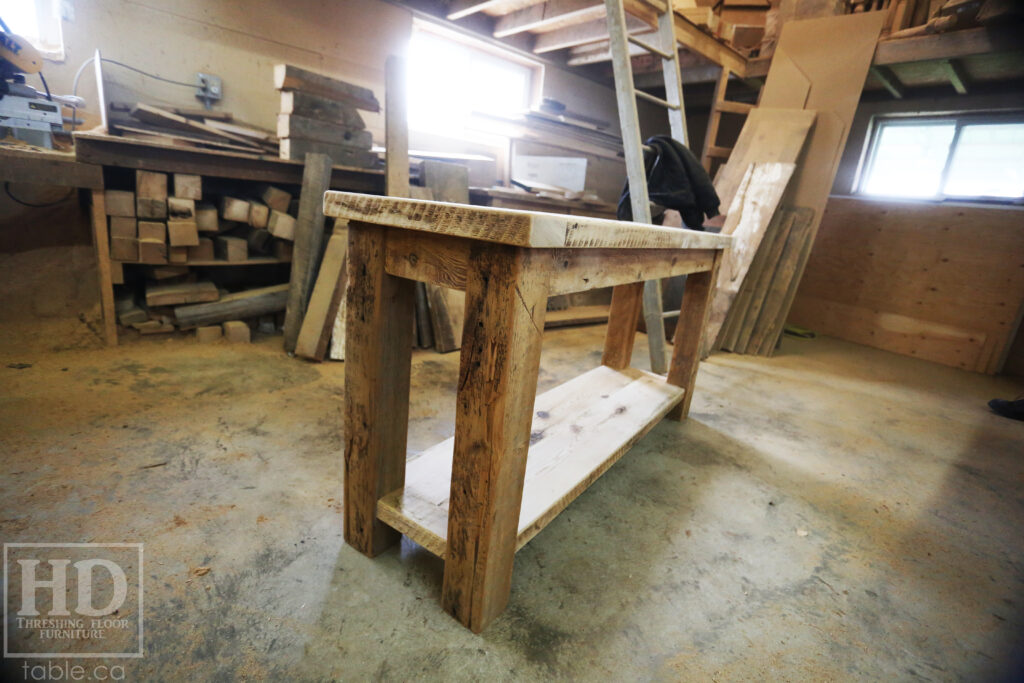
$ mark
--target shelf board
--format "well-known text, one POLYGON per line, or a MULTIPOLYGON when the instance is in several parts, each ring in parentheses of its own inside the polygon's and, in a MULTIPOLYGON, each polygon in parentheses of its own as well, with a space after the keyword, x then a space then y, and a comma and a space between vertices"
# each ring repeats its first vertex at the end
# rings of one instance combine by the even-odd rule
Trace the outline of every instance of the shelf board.
POLYGON ((135 261, 122 261, 118 263, 129 265, 172 266, 231 266, 264 265, 271 264, 290 263, 291 259, 280 259, 273 257, 253 257, 243 261, 209 260, 194 260, 182 263, 173 263, 157 264, 143 263, 135 261))
POLYGON ((582 325, 601 324, 608 322, 610 305, 590 305, 588 306, 571 306, 566 309, 561 310, 547 311, 545 315, 545 329, 582 325))
MULTIPOLYGON (((683 388, 667 384, 663 377, 633 368, 618 370, 600 366, 536 397, 516 547, 521 548, 564 509, 683 399, 683 388)), ((439 557, 445 558, 449 495, 450 491, 454 438, 450 438, 426 450, 407 463, 405 488, 386 494, 377 504, 377 517, 439 557)))

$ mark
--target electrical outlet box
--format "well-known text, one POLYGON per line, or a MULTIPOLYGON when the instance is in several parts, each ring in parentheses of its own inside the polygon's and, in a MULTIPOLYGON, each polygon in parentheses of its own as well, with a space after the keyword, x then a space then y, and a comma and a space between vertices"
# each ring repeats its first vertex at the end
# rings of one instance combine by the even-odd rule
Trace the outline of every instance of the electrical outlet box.
POLYGON ((195 96, 208 108, 215 102, 221 100, 222 96, 222 79, 218 76, 199 72, 196 75, 197 88, 195 96))

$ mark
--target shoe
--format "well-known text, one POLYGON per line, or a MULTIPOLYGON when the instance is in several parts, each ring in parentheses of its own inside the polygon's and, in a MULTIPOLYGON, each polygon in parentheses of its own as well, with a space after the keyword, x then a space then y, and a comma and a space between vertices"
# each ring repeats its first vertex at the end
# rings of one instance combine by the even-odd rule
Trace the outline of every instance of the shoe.
POLYGON ((1024 399, 1019 398, 1015 400, 995 399, 991 400, 988 404, 992 411, 1001 416, 1012 419, 1024 421, 1024 399))

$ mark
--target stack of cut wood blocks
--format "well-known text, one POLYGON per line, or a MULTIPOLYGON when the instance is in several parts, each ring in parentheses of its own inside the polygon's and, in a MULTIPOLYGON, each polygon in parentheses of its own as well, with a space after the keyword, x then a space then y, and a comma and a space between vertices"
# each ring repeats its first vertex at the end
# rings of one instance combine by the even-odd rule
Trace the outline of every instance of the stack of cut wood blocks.
MULTIPOLYGON (((105 197, 114 283, 120 285, 117 309, 119 323, 143 333, 161 333, 249 317, 271 332, 278 326, 274 319, 258 321, 260 315, 272 315, 284 309, 285 292, 280 286, 226 294, 192 267, 203 269, 211 266, 286 263, 291 260, 295 221, 291 193, 274 186, 233 187, 230 194, 204 195, 202 176, 140 170, 135 173, 135 190, 105 190, 105 197), (125 265, 132 269, 126 278, 125 265)), ((241 339, 238 330, 227 337, 241 339)))
POLYGON ((291 194, 275 187, 266 186, 254 197, 222 195, 203 198, 203 180, 199 175, 173 174, 173 188, 169 193, 167 173, 139 170, 136 174, 134 190, 105 190, 105 203, 109 224, 111 258, 117 262, 155 265, 178 264, 210 265, 213 261, 242 262, 249 260, 251 253, 265 259, 290 260, 295 220, 291 213, 291 194))
POLYGON ((280 158, 292 160, 304 160, 307 153, 319 153, 328 155, 336 165, 370 168, 380 165, 379 157, 371 151, 373 140, 358 110, 380 112, 380 105, 371 90, 289 65, 276 65, 274 72, 275 87, 280 91, 281 103, 277 132, 280 139, 280 158))

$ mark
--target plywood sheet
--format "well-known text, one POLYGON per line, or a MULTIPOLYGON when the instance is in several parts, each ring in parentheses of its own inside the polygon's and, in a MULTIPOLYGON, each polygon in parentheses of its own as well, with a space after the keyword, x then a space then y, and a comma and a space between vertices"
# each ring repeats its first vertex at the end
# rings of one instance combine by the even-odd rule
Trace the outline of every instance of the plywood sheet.
MULTIPOLYGON (((1024 299, 1024 212, 1012 207, 1002 208, 831 197, 805 275, 797 293, 791 318, 794 323, 837 337, 978 372, 996 373, 1014 334, 1024 299), (892 321, 915 321, 917 335, 893 336, 892 321)), ((901 322, 900 335, 912 327, 901 322)))

